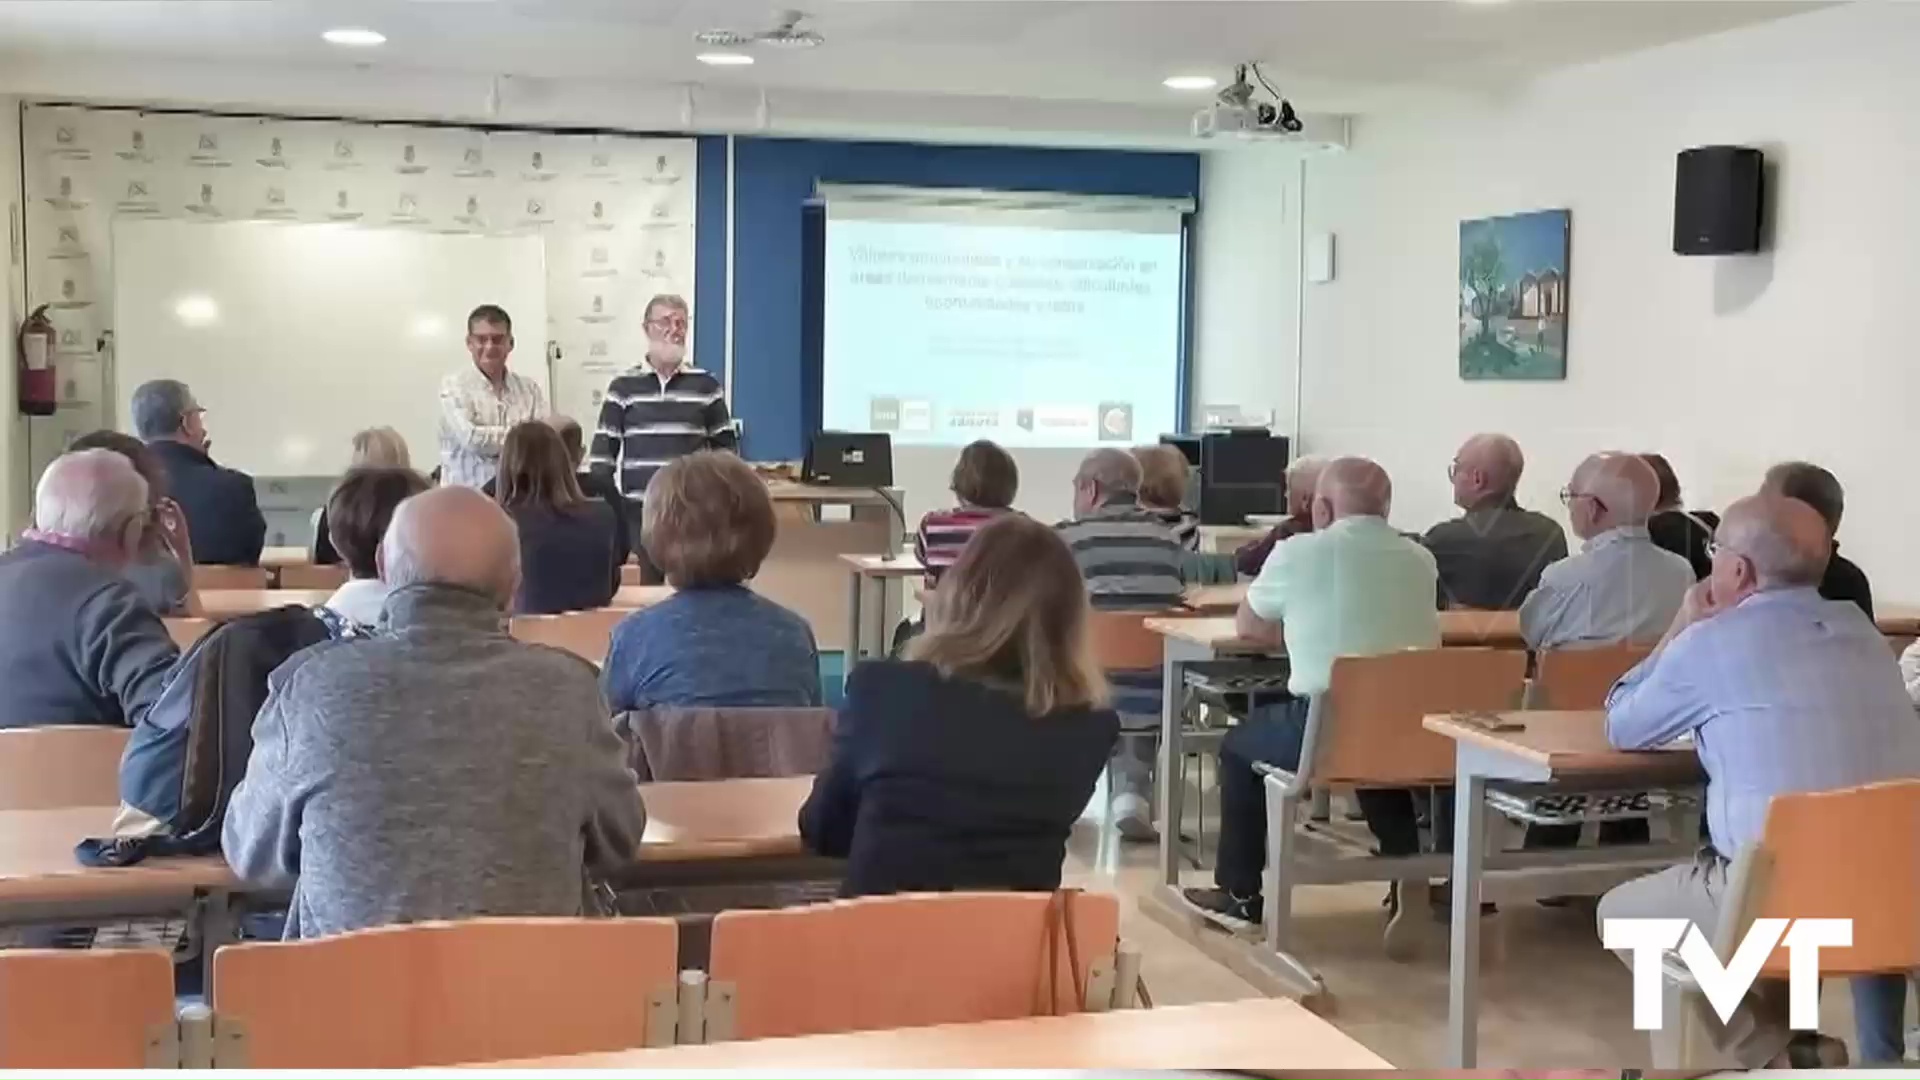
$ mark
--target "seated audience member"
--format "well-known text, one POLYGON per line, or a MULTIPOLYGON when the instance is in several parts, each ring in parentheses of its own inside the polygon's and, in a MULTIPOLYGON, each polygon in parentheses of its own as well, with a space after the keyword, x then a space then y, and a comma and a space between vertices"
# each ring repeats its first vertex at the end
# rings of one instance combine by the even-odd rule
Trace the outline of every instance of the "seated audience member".
POLYGON ((1066 547, 1048 527, 1019 515, 1007 515, 982 527, 943 580, 929 610, 927 632, 908 645, 908 659, 864 662, 853 670, 838 719, 832 758, 800 813, 800 833, 811 851, 848 860, 843 890, 847 895, 975 889, 1046 891, 1059 887, 1068 834, 1089 799, 1115 741, 1118 723, 1089 650, 1087 597, 1066 547))
POLYGON ((306 649, 272 673, 269 696, 253 727, 253 752, 226 815, 222 847, 236 875, 263 888, 293 887, 286 937, 315 937, 388 924, 485 916, 580 915, 586 869, 622 867, 634 857, 646 821, 635 780, 587 662, 555 648, 518 642, 506 634, 503 617, 519 587, 516 529, 504 513, 475 490, 449 486, 409 498, 395 512, 378 554, 383 579, 393 590, 386 607, 387 635, 306 649))
POLYGON ((351 470, 333 492, 326 509, 331 548, 339 553, 349 571, 350 579, 335 590, 323 606, 354 629, 363 632, 377 627, 391 587, 379 577, 378 549, 399 503, 429 489, 426 480, 408 467, 364 467, 351 470))
MULTIPOLYGON (((392 427, 379 427, 360 430, 352 439, 349 471, 363 468, 410 469, 410 454, 403 436, 392 427)), ((314 538, 310 550, 311 561, 316 565, 339 565, 343 560, 332 543, 329 533, 328 508, 324 506, 317 511, 313 521, 314 538)))
POLYGON ((500 455, 496 496, 518 529, 523 578, 513 609, 516 614, 547 614, 602 608, 609 604, 620 584, 619 562, 615 557, 616 512, 601 500, 589 499, 581 490, 559 434, 543 421, 528 421, 510 428, 500 455))
POLYGON ((150 446, 166 473, 168 493, 183 509, 194 544, 194 557, 202 564, 257 566, 264 545, 266 525, 258 504, 252 476, 217 465, 209 455, 210 442, 204 422, 204 411, 185 384, 175 380, 154 380, 137 387, 130 406, 137 435, 150 446))
POLYGON ((586 454, 581 425, 570 417, 557 415, 547 419, 559 435, 574 469, 576 479, 586 496, 604 501, 615 513, 615 561, 623 566, 634 552, 626 505, 612 477, 583 467, 586 454))
MULTIPOLYGON (((1158 516, 1137 503, 1142 470, 1133 456, 1120 449, 1099 449, 1085 457, 1074 479, 1074 520, 1056 526, 1080 570, 1095 610, 1160 610, 1178 606, 1184 597, 1183 562, 1186 553, 1158 516)), ((1149 842, 1157 837, 1150 808, 1158 740, 1143 734, 1158 730, 1162 705, 1162 673, 1158 669, 1107 672, 1123 728, 1135 736, 1120 741, 1111 773, 1112 811, 1119 834, 1130 841, 1149 842)))
POLYGON ((1258 575, 1276 543, 1313 530, 1311 511, 1315 488, 1322 464, 1317 458, 1303 457, 1294 461, 1287 470, 1285 477, 1288 518, 1273 528, 1262 538, 1242 546, 1234 554, 1235 570, 1239 575, 1250 578, 1258 575))
POLYGON ((159 697, 179 652, 159 616, 122 574, 143 549, 150 513, 147 485, 126 457, 102 448, 63 454, 44 470, 35 491, 34 524, 15 547, 0 555, 0 712, 0 729, 69 724, 134 725, 159 697))
POLYGON ((1142 470, 1138 496, 1141 508, 1159 518, 1183 549, 1196 552, 1199 547, 1199 524, 1197 515, 1185 508, 1189 467, 1185 455, 1175 447, 1159 444, 1133 448, 1132 453, 1142 470))
POLYGON ((1525 464, 1520 448, 1511 438, 1496 433, 1471 436, 1460 448, 1449 468, 1455 504, 1465 512, 1463 516, 1432 526, 1423 540, 1436 559, 1440 581, 1440 599, 1443 607, 1494 610, 1515 610, 1537 584, 1544 567, 1568 554, 1563 529, 1549 517, 1520 507, 1514 498, 1525 464))
POLYGON ((1719 521, 1718 516, 1710 511, 1690 511, 1683 508, 1680 485, 1673 468, 1664 456, 1656 453, 1639 455, 1654 471, 1659 481, 1659 491, 1654 514, 1649 518, 1648 529, 1655 545, 1686 558, 1694 571, 1696 580, 1703 580, 1711 572, 1711 557, 1707 550, 1719 521))
MULTIPOLYGON (((1685 918, 1701 926, 1717 926, 1732 860, 1760 836, 1769 802, 1777 794, 1839 789, 1884 780, 1920 777, 1920 728, 1877 627, 1853 605, 1821 598, 1817 590, 1831 553, 1830 527, 1813 508, 1793 498, 1761 493, 1729 505, 1717 530, 1712 574, 1689 590, 1686 601, 1656 651, 1612 688, 1607 707, 1609 740, 1621 750, 1650 749, 1689 734, 1709 779, 1705 811, 1711 839, 1695 861, 1617 886, 1600 903, 1599 918, 1685 918)), ((1762 982, 1726 1029, 1712 1025, 1718 1049, 1750 1068, 1784 1059, 1795 1065, 1835 1065, 1815 1039, 1788 1031, 1785 984, 1762 982)), ((1884 1015, 1879 995, 1904 991, 1904 980, 1856 982, 1856 1011, 1863 1017, 1884 1015)), ((1862 1041, 1899 1044, 1898 1008, 1891 1029, 1862 1041)))
POLYGON ((135 437, 111 430, 99 430, 79 437, 69 445, 68 450, 106 449, 124 456, 147 484, 151 527, 143 535, 142 549, 122 572, 151 607, 161 616, 192 615, 195 609, 192 581, 193 557, 189 528, 183 511, 166 493, 166 473, 151 449, 135 437))
POLYGON ((1872 620, 1874 613, 1870 584, 1867 577, 1859 567, 1839 553, 1837 540, 1833 539, 1840 526, 1844 509, 1844 490, 1833 473, 1817 465, 1797 461, 1778 464, 1768 470, 1762 488, 1763 492, 1798 500, 1813 508, 1825 522, 1829 533, 1830 551, 1824 574, 1819 583, 1819 593, 1823 598, 1856 604, 1872 620))
POLYGON ((1009 453, 991 440, 978 440, 963 448, 951 475, 950 487, 957 504, 954 509, 930 512, 923 517, 915 534, 915 558, 927 569, 927 586, 936 585, 941 574, 956 561, 977 529, 1009 511, 1017 494, 1019 478, 1017 464, 1009 453))
POLYGON ((606 698, 615 712, 654 707, 813 707, 822 704, 817 645, 805 619, 747 587, 771 551, 777 526, 766 484, 731 451, 700 451, 674 459, 655 473, 647 489, 643 512, 642 543, 653 553, 675 593, 660 603, 628 615, 614 630, 602 677, 606 698))
POLYGON ((1655 471, 1637 456, 1621 453, 1601 453, 1584 459, 1562 493, 1574 535, 1583 542, 1581 553, 1550 564, 1519 609, 1520 632, 1531 650, 1593 647, 1617 644, 1655 644, 1666 631, 1695 578, 1685 559, 1655 545, 1645 526, 1659 488, 1655 471))
MULTIPOLYGON (((1433 602, 1437 575, 1432 554, 1388 525, 1392 486, 1384 469, 1368 459, 1347 456, 1327 463, 1320 475, 1312 508, 1315 531, 1277 545, 1236 615, 1242 637, 1284 645, 1291 664, 1286 702, 1259 709, 1229 732, 1219 748, 1220 832, 1214 887, 1186 889, 1188 902, 1212 914, 1252 923, 1261 921, 1267 822, 1263 782, 1253 764, 1263 762, 1298 770, 1311 699, 1329 689, 1335 658, 1439 647, 1439 621, 1433 602)), ((1360 807, 1383 855, 1414 855, 1421 847, 1412 796, 1406 789, 1357 791, 1360 807)))

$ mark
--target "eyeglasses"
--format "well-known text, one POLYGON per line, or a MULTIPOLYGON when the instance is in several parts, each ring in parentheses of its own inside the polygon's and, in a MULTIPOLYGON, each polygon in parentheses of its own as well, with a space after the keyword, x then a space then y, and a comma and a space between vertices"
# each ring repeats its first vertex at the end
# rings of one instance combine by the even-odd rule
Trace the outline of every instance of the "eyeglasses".
POLYGON ((1447 468, 1447 476, 1450 481, 1456 479, 1461 469, 1460 463, 1456 462, 1450 462, 1447 468))
POLYGON ((1574 491, 1570 486, 1561 488, 1559 495, 1560 501, 1569 508, 1576 499, 1587 499, 1592 501, 1598 509, 1603 511, 1607 508, 1604 501, 1589 493, 1574 491))
POLYGON ((670 315, 646 320, 644 325, 651 328, 666 329, 686 329, 688 325, 688 320, 685 316, 677 315, 670 315))

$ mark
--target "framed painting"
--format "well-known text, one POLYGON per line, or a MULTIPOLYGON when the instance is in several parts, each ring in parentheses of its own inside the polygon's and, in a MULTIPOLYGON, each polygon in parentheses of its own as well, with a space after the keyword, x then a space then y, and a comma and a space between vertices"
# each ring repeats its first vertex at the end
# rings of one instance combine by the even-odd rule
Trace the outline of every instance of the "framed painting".
POLYGON ((1459 375, 1464 380, 1560 380, 1566 377, 1569 298, 1570 211, 1559 209, 1465 221, 1460 224, 1459 271, 1459 375))

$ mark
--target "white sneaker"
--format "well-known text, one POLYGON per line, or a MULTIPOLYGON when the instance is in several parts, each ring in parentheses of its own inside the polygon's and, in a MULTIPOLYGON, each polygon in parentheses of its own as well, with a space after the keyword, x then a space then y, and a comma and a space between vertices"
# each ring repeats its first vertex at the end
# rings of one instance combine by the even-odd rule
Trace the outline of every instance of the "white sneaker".
POLYGON ((1124 841, 1143 843, 1156 842, 1159 838, 1152 821, 1150 804, 1142 795, 1128 793, 1113 798, 1111 809, 1116 829, 1124 841))

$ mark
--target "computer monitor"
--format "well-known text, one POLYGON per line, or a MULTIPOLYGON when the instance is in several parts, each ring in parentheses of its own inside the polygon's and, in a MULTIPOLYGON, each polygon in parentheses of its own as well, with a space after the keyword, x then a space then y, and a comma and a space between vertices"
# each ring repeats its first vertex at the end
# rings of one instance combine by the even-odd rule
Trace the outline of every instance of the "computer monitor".
POLYGON ((890 437, 884 433, 862 433, 823 431, 813 436, 803 467, 803 482, 835 487, 886 488, 893 484, 893 475, 890 437))
POLYGON ((1202 525, 1243 525, 1250 514, 1276 514, 1286 512, 1285 472, 1290 462, 1290 440, 1263 429, 1232 429, 1220 432, 1210 432, 1201 437, 1200 488, 1199 512, 1202 525))
POLYGON ((1189 466, 1198 467, 1201 463, 1201 436, 1186 434, 1163 434, 1159 440, 1161 444, 1175 447, 1181 451, 1186 458, 1189 466))

